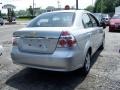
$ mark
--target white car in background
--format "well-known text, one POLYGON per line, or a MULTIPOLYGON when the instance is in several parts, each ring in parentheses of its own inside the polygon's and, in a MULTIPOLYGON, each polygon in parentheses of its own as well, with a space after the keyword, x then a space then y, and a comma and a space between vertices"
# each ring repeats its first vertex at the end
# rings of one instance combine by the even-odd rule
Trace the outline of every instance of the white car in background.
POLYGON ((0 57, 2 55, 3 49, 2 45, 0 45, 0 57))

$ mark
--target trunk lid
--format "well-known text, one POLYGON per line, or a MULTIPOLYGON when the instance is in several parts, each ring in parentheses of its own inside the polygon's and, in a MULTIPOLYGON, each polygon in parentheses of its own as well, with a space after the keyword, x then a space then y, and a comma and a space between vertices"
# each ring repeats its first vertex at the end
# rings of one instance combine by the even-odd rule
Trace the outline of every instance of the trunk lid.
POLYGON ((120 19, 111 19, 110 22, 115 23, 120 23, 120 19))
POLYGON ((30 28, 26 28, 19 30, 15 32, 14 32, 13 36, 16 37, 20 37, 19 41, 18 42, 18 46, 19 50, 23 51, 24 52, 40 53, 44 53, 48 54, 49 52, 49 54, 54 52, 56 48, 59 38, 61 34, 62 30, 63 30, 66 28, 62 29, 64 28, 54 27, 47 27, 43 28, 42 26, 42 28, 40 27, 34 28, 36 27, 32 28, 34 27, 30 28))

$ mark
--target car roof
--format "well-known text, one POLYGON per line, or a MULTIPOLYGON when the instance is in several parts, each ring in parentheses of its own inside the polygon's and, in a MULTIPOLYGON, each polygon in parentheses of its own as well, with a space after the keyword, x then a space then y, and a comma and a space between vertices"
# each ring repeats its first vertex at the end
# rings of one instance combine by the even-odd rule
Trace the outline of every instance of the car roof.
MULTIPOLYGON (((81 13, 87 12, 89 11, 83 10, 60 10, 58 11, 54 11, 48 12, 46 13, 50 13, 63 12, 68 12, 81 13)), ((89 12, 89 13, 90 13, 91 12, 89 12)))

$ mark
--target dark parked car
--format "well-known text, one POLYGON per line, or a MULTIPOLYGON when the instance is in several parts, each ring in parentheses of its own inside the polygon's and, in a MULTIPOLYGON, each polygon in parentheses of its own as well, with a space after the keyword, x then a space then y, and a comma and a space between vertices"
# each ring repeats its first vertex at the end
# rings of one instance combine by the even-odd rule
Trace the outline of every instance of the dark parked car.
POLYGON ((111 18, 109 26, 109 32, 115 31, 116 30, 120 30, 120 15, 115 15, 111 18))

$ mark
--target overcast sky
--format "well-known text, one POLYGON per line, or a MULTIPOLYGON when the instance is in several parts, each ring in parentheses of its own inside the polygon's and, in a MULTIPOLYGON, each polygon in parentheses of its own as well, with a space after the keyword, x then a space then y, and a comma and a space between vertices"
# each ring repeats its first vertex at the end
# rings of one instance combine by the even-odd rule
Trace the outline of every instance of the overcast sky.
MULTIPOLYGON (((33 0, 0 0, 1 3, 2 1, 2 5, 0 5, 0 10, 1 8, 4 4, 12 4, 16 6, 16 9, 15 10, 25 9, 24 10, 27 8, 29 8, 30 5, 32 5, 33 0)), ((58 0, 40 0, 34 0, 35 4, 35 7, 40 7, 44 9, 45 8, 48 6, 51 6, 58 7, 58 3, 57 2, 58 0)), ((95 2, 95 0, 78 0, 79 2, 79 8, 82 9, 83 9, 89 5, 92 5, 92 1, 95 2)), ((60 1, 61 8, 62 7, 64 7, 66 5, 74 6, 74 8, 76 4, 75 1, 77 0, 60 0, 58 1, 60 1)), ((4 11, 6 10, 1 10, 4 11)))

